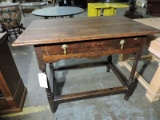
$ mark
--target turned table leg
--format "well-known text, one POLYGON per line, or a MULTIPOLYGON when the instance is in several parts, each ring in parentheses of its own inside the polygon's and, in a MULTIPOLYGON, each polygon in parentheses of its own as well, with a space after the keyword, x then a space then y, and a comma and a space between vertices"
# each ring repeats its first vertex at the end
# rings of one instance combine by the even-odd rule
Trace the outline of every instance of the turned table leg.
POLYGON ((110 68, 109 63, 113 62, 112 61, 112 56, 110 54, 107 58, 107 62, 106 69, 107 67, 106 72, 110 72, 110 68))
POLYGON ((142 43, 138 52, 136 54, 135 52, 133 66, 132 67, 128 82, 128 90, 124 97, 125 100, 128 100, 131 95, 132 95, 134 91, 137 86, 138 80, 134 78, 136 71, 138 63, 139 58, 140 59, 143 48, 143 47, 145 40, 144 38, 142 42, 142 43))
POLYGON ((135 59, 132 67, 128 82, 128 90, 124 97, 125 100, 128 100, 131 95, 132 95, 134 91, 137 86, 138 81, 136 81, 138 80, 134 78, 134 77, 136 70, 139 58, 140 58, 140 53, 142 52, 138 52, 138 54, 137 52, 134 58, 135 59))
POLYGON ((46 69, 46 64, 43 60, 43 57, 41 47, 37 46, 34 46, 37 59, 39 67, 39 69, 40 69, 42 73, 46 74, 47 84, 48 88, 46 88, 47 100, 48 98, 49 105, 51 109, 52 113, 56 112, 55 111, 55 107, 54 103, 55 105, 54 100, 54 96, 51 90, 49 80, 47 76, 46 69))

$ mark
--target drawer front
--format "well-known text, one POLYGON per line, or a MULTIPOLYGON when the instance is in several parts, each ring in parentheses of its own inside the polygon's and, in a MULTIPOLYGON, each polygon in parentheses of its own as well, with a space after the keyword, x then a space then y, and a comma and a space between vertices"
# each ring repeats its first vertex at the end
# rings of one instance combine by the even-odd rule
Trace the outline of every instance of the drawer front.
POLYGON ((139 46, 140 46, 142 37, 137 37, 133 38, 126 38, 116 39, 100 40, 88 41, 82 42, 70 43, 66 43, 54 45, 49 45, 42 48, 45 55, 64 55, 65 53, 65 49, 64 49, 61 47, 65 44, 67 46, 66 51, 66 54, 74 54, 96 52, 108 52, 106 51, 110 52, 113 51, 113 52, 118 50, 119 51, 131 50, 133 48, 138 50, 139 46), (122 45, 121 41, 124 41, 124 44, 122 45))

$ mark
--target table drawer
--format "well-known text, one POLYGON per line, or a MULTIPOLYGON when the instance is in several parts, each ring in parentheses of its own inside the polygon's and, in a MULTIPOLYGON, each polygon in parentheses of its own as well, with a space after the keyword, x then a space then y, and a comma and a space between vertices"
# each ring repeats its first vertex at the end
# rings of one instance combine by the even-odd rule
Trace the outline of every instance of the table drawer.
POLYGON ((66 50, 66 54, 74 54, 94 52, 106 51, 107 52, 119 50, 117 51, 124 51, 133 48, 138 50, 139 46, 140 46, 142 37, 136 37, 134 38, 127 38, 115 39, 99 40, 86 41, 80 42, 65 43, 53 45, 50 45, 43 47, 43 51, 45 54, 46 55, 63 55, 65 54, 64 50, 65 51, 62 47, 64 45, 68 46, 67 47, 66 50), (123 48, 122 45, 120 43, 120 42, 124 41, 123 48))

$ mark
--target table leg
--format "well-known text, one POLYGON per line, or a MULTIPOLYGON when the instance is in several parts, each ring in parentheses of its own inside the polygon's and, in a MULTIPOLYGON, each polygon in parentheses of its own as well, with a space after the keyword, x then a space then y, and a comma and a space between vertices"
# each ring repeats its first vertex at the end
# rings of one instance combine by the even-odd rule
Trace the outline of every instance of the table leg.
POLYGON ((137 67, 138 61, 138 54, 135 55, 135 60, 133 64, 131 72, 129 77, 128 84, 128 90, 124 97, 125 100, 128 100, 129 98, 133 93, 136 87, 138 82, 137 79, 134 79, 134 75, 137 67))
MULTIPOLYGON (((54 102, 54 96, 51 90, 50 85, 48 78, 47 76, 47 78, 47 84, 48 88, 46 88, 47 100, 48 98, 49 105, 51 109, 52 113, 54 113, 55 112, 55 108, 56 106, 54 102)), ((46 70, 46 64, 39 63, 41 64, 40 67, 41 65, 40 69, 42 72, 46 74, 46 77, 47 75, 46 70)), ((54 92, 54 91, 53 90, 53 92, 54 92)))
MULTIPOLYGON (((43 57, 41 53, 42 53, 42 51, 40 47, 36 46, 34 46, 36 55, 37 56, 38 66, 39 64, 39 69, 40 69, 42 73, 46 74, 46 77, 47 75, 46 72, 46 63, 43 62, 43 57)), ((46 92, 48 101, 52 112, 53 114, 55 112, 55 108, 56 106, 54 102, 54 94, 53 96, 54 90, 52 94, 52 92, 50 86, 49 80, 48 77, 47 78, 47 84, 48 88, 46 88, 46 92)))
POLYGON ((54 96, 52 92, 51 93, 50 85, 47 77, 47 82, 48 88, 46 88, 46 92, 48 101, 52 112, 53 114, 55 111, 56 104, 55 106, 54 102, 54 96))
POLYGON ((109 63, 113 62, 112 61, 112 56, 110 54, 107 58, 107 66, 106 64, 107 69, 106 72, 110 72, 110 68, 109 63))
POLYGON ((143 39, 143 43, 142 43, 140 48, 138 52, 136 53, 135 53, 133 65, 131 71, 128 82, 128 90, 124 97, 125 100, 128 100, 131 95, 132 95, 134 91, 137 86, 138 80, 134 78, 134 77, 136 70, 138 62, 139 58, 140 59, 143 47, 144 43, 144 41, 143 39))

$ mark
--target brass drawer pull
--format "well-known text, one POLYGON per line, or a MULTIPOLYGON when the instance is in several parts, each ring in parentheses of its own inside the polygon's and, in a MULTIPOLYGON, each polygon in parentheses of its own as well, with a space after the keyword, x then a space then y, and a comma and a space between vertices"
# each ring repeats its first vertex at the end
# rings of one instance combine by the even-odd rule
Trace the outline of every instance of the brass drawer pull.
POLYGON ((121 51, 123 49, 125 42, 125 40, 121 40, 120 43, 121 47, 121 51))
POLYGON ((64 44, 62 46, 63 51, 64 49, 64 54, 67 54, 67 46, 68 45, 64 44))

